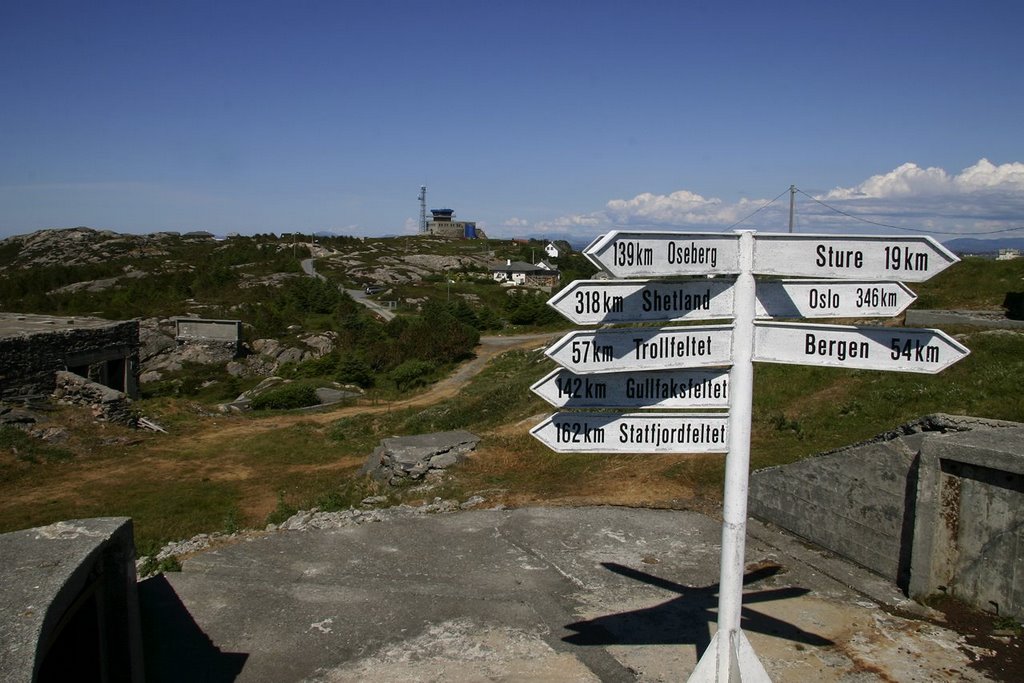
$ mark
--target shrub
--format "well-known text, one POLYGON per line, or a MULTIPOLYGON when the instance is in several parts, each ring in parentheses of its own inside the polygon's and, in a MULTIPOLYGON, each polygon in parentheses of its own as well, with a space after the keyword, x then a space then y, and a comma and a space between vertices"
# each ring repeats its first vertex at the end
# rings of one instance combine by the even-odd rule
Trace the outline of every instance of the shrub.
POLYGON ((311 385, 288 384, 269 391, 254 398, 251 403, 251 407, 255 410, 270 409, 293 409, 315 405, 319 403, 315 390, 311 385))
POLYGON ((436 365, 432 362, 414 359, 410 359, 400 364, 389 373, 390 378, 395 384, 398 389, 402 391, 426 384, 428 378, 436 369, 436 365))

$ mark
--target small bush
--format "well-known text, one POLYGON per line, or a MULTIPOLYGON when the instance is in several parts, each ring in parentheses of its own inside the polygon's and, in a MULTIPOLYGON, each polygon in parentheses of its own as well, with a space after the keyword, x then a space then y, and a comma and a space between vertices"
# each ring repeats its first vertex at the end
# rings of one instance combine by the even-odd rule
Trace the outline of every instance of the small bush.
POLYGON ((254 398, 251 403, 251 407, 255 410, 272 409, 285 410, 306 407, 318 404, 319 402, 314 388, 309 385, 289 384, 269 391, 254 398))
POLYGON ((267 517, 267 523, 270 524, 278 525, 284 522, 294 515, 298 511, 297 507, 291 504, 286 501, 283 492, 279 492, 276 507, 267 517))
POLYGON ((436 371, 437 367, 433 362, 411 359, 400 364, 389 373, 390 378, 395 384, 399 391, 403 391, 425 385, 432 373, 436 371))
POLYGON ((173 572, 180 572, 182 569, 180 562, 177 557, 172 555, 162 560, 158 561, 155 556, 148 556, 143 559, 138 569, 138 573, 139 577, 145 577, 160 573, 173 572))

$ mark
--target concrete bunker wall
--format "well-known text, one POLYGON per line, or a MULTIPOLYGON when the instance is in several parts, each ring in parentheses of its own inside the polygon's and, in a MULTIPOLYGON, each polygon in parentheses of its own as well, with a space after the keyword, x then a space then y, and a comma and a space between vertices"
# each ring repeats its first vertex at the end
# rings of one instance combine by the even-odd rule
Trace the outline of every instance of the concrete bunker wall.
POLYGON ((934 414, 866 442, 784 466, 757 471, 750 476, 749 514, 784 528, 865 567, 896 583, 914 598, 945 591, 974 606, 1003 614, 1024 615, 1024 494, 1024 425, 1018 423, 934 414))
POLYGON ((0 622, 0 679, 13 683, 49 680, 141 681, 144 676, 132 522, 125 517, 66 521, 32 529, 0 534, 0 555, 6 559, 0 567, 0 609, 6 618, 0 622))
POLYGON ((56 371, 67 370, 134 397, 138 396, 139 346, 139 328, 137 320, 84 327, 64 328, 11 335, 0 337, 0 400, 50 394, 54 390, 56 371))

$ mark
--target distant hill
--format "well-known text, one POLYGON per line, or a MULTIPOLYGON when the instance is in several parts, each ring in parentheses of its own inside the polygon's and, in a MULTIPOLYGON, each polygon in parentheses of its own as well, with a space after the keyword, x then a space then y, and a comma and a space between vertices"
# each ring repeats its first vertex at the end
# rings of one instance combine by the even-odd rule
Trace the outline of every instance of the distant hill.
POLYGON ((964 237, 944 242, 945 247, 958 254, 996 254, 1000 249, 1011 248, 1024 250, 1024 238, 1010 238, 988 239, 968 238, 964 237))

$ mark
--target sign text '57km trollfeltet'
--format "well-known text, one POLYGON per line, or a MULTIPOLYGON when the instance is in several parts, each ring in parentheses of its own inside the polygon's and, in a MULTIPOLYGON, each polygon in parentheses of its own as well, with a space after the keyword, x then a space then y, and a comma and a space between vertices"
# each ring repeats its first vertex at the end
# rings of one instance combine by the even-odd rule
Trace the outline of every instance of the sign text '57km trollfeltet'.
POLYGON ((570 332, 545 350, 546 355, 562 366, 577 373, 597 373, 633 370, 698 368, 729 365, 731 359, 732 327, 727 325, 651 328, 628 328, 570 332))
MULTIPOLYGON (((581 325, 639 322, 673 322, 732 318, 734 307, 733 282, 731 278, 678 281, 634 280, 577 280, 553 296, 547 303, 570 321, 581 325)), ((898 315, 916 300, 916 295, 903 284, 895 282, 819 280, 784 280, 763 282, 757 286, 756 316, 760 318, 797 318, 888 317, 898 315)))
POLYGON ((656 408, 667 409, 690 408, 728 408, 728 369, 703 370, 657 370, 579 375, 562 368, 553 371, 530 387, 533 392, 556 407, 573 408, 656 408))
POLYGON ((551 415, 531 430, 532 435, 556 452, 613 453, 719 453, 727 451, 727 415, 723 413, 657 413, 613 414, 569 412, 551 415))
POLYGON ((779 363, 924 373, 937 373, 970 354, 969 350, 940 330, 887 327, 862 327, 766 322, 759 322, 755 323, 754 360, 779 363))

